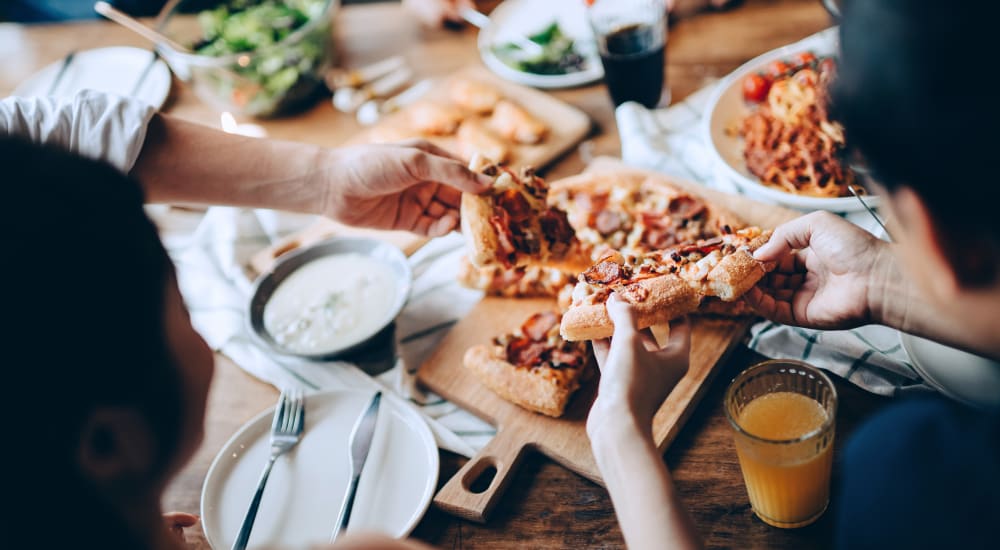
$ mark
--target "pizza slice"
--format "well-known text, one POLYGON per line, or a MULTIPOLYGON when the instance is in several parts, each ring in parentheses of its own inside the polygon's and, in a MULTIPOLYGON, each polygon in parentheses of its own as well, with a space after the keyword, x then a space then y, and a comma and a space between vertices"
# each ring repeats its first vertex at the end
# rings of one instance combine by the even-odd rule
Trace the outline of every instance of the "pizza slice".
POLYGON ((610 337, 615 329, 604 305, 614 291, 636 309, 639 329, 667 323, 672 319, 696 312, 707 297, 731 303, 738 299, 764 276, 768 266, 754 259, 752 253, 769 239, 771 232, 755 227, 749 227, 718 237, 670 249, 638 255, 610 254, 581 274, 573 292, 572 303, 564 315, 561 325, 561 336, 570 341, 587 340, 610 337))
POLYGON ((519 174, 477 155, 469 165, 472 170, 495 178, 491 189, 480 195, 464 193, 461 204, 462 230, 467 240, 470 262, 477 267, 497 265, 507 268, 531 265, 545 265, 577 272, 584 258, 577 240, 564 212, 546 204, 547 186, 530 168, 523 168, 519 174))
POLYGON ((489 295, 516 298, 539 297, 558 297, 566 287, 572 288, 575 281, 575 275, 557 269, 540 266, 531 266, 511 268, 495 265, 480 268, 472 265, 467 258, 463 258, 460 264, 457 278, 460 284, 469 288, 485 291, 489 295))
POLYGON ((568 342, 559 336, 560 316, 557 312, 547 311, 532 315, 516 332, 496 337, 490 345, 479 345, 466 350, 463 363, 484 385, 504 399, 529 410, 554 417, 562 416, 573 394, 590 374, 591 367, 590 356, 586 342, 568 342))
POLYGON ((703 239, 710 239, 744 227, 745 223, 737 216, 705 199, 674 184, 667 177, 636 171, 623 170, 586 173, 553 182, 548 198, 550 204, 565 211, 569 221, 582 245, 589 251, 593 262, 615 251, 628 255, 637 255, 703 239))

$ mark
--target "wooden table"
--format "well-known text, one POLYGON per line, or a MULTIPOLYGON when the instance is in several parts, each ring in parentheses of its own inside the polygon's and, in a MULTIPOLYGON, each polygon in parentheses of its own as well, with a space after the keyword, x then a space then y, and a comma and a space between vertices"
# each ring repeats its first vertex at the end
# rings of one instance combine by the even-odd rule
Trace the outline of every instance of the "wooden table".
MULTIPOLYGON (((743 347, 725 364, 711 389, 665 457, 683 499, 709 547, 824 548, 832 545, 830 513, 812 526, 791 532, 772 528, 752 517, 720 399, 729 379, 760 358, 743 347)), ((443 548, 510 548, 520 544, 532 548, 620 548, 624 544, 606 491, 538 456, 529 457, 488 526, 472 524, 431 509, 413 535, 443 548)), ((697 15, 674 24, 670 29, 667 75, 674 100, 680 100, 758 54, 816 32, 830 24, 818 0, 750 0, 730 11, 697 15)), ((474 30, 456 31, 419 29, 395 3, 348 7, 342 11, 338 32, 342 62, 353 66, 402 52, 421 76, 442 75, 478 61, 474 30)), ((223 443, 242 423, 274 402, 276 391, 246 374, 224 357, 219 357, 216 378, 210 398, 205 441, 194 459, 172 484, 165 497, 165 508, 197 513, 202 482, 210 462, 223 443)), ((129 32, 106 22, 45 26, 0 25, 0 96, 5 95, 34 71, 76 49, 115 45, 147 46, 129 32)), ((336 145, 360 129, 352 118, 339 114, 325 101, 301 115, 264 123, 272 137, 336 145)), ((589 114, 596 124, 589 142, 592 154, 618 155, 620 145, 610 103, 604 88, 598 85, 553 93, 589 114)), ((841 402, 838 418, 838 440, 885 402, 838 380, 841 402)), ((185 119, 216 126, 219 115, 178 84, 164 110, 185 119)), ((552 166, 547 175, 557 177, 578 173, 586 162, 578 152, 570 152, 552 166)), ((441 483, 459 468, 464 459, 442 451, 441 483)), ((194 548, 208 548, 198 528, 187 535, 194 548)))

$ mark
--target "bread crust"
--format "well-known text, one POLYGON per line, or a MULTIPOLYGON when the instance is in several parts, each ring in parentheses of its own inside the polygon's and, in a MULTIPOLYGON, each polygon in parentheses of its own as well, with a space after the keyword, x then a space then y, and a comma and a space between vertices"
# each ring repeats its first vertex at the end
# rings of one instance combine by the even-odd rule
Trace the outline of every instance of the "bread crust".
POLYGON ((538 371, 549 367, 539 367, 535 369, 519 368, 502 359, 503 348, 497 346, 477 345, 467 350, 463 359, 464 366, 474 373, 482 384, 501 397, 526 409, 557 418, 562 415, 573 393, 579 386, 583 371, 565 372, 568 376, 548 376, 538 371))
MULTIPOLYGON (((655 325, 663 324, 679 317, 696 311, 703 297, 696 289, 679 277, 661 276, 638 281, 628 286, 640 286, 649 293, 645 300, 632 302, 637 318, 637 328, 642 329, 655 325)), ((560 334, 567 341, 591 340, 610 337, 614 331, 614 325, 607 311, 605 304, 599 304, 574 306, 564 313, 560 327, 560 334)))
POLYGON ((463 192, 461 201, 460 212, 462 231, 465 237, 469 261, 478 268, 494 263, 499 247, 499 239, 495 229, 489 221, 493 214, 493 209, 488 199, 482 196, 463 192))
POLYGON ((725 257, 709 273, 706 280, 708 295, 715 296, 725 302, 731 302, 739 298, 755 285, 766 273, 761 263, 754 260, 750 252, 743 250, 739 250, 731 255, 725 257))

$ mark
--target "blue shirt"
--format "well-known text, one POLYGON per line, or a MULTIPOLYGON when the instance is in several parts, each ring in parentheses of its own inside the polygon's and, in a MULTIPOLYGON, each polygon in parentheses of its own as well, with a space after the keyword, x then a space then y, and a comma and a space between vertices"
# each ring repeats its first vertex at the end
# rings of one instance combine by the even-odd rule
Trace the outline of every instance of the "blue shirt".
POLYGON ((920 398, 892 406, 863 426, 848 443, 842 467, 842 487, 835 501, 837 548, 1000 548, 1000 415, 976 411, 938 398, 920 398))

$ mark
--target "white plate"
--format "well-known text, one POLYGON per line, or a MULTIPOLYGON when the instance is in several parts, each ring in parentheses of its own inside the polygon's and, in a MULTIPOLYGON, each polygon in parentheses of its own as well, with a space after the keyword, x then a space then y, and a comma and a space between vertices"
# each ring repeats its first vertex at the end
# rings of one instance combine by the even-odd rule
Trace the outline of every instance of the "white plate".
MULTIPOLYGON (((797 195, 772 187, 763 185, 758 178, 749 172, 743 157, 743 139, 738 136, 728 135, 726 129, 746 117, 751 112, 742 95, 742 84, 746 76, 763 70, 771 61, 788 58, 800 52, 811 51, 821 56, 832 55, 837 52, 837 28, 833 27, 797 43, 779 48, 763 54, 744 64, 719 82, 708 101, 708 116, 704 117, 703 134, 713 160, 721 169, 721 173, 741 189, 744 193, 760 200, 804 210, 828 210, 836 212, 860 211, 864 208, 855 197, 823 198, 797 195)), ((872 208, 879 205, 879 196, 866 196, 865 200, 872 208)))
POLYGON ((602 79, 604 75, 593 34, 586 16, 584 1, 580 0, 549 0, 542 2, 534 0, 507 0, 496 7, 490 15, 491 25, 479 33, 478 46, 484 63, 494 72, 507 80, 539 88, 552 89, 573 87, 591 83, 602 79), (516 70, 503 63, 493 52, 493 46, 508 43, 512 35, 518 34, 526 36, 539 32, 553 21, 558 22, 563 31, 574 39, 576 50, 586 58, 586 68, 582 71, 560 75, 543 75, 516 70))
POLYGON ((1000 409, 1000 363, 928 340, 900 332, 901 344, 909 356, 913 367, 928 384, 943 394, 955 400, 975 407, 989 409, 1000 409))
MULTIPOLYGON (((111 93, 123 96, 129 96, 152 60, 153 51, 130 47, 109 47, 77 52, 53 92, 48 93, 63 64, 63 60, 56 61, 37 72, 19 85, 13 92, 14 96, 27 97, 51 95, 57 97, 71 97, 86 89, 111 93)), ((169 95, 171 80, 169 69, 162 60, 156 60, 133 97, 157 108, 161 108, 169 95)))
MULTIPOLYGON (((293 548, 329 542, 348 485, 350 431, 372 397, 371 391, 340 390, 306 395, 305 433, 298 446, 276 463, 265 491, 250 539, 251 546, 293 548)), ((432 434, 423 419, 397 396, 383 393, 374 440, 359 483, 358 491, 348 530, 377 531, 393 537, 406 537, 425 513, 435 490, 439 469, 439 456, 432 434)), ((227 442, 210 467, 202 491, 201 512, 204 531, 211 546, 217 549, 230 548, 238 532, 268 456, 272 408, 251 420, 227 442)))

